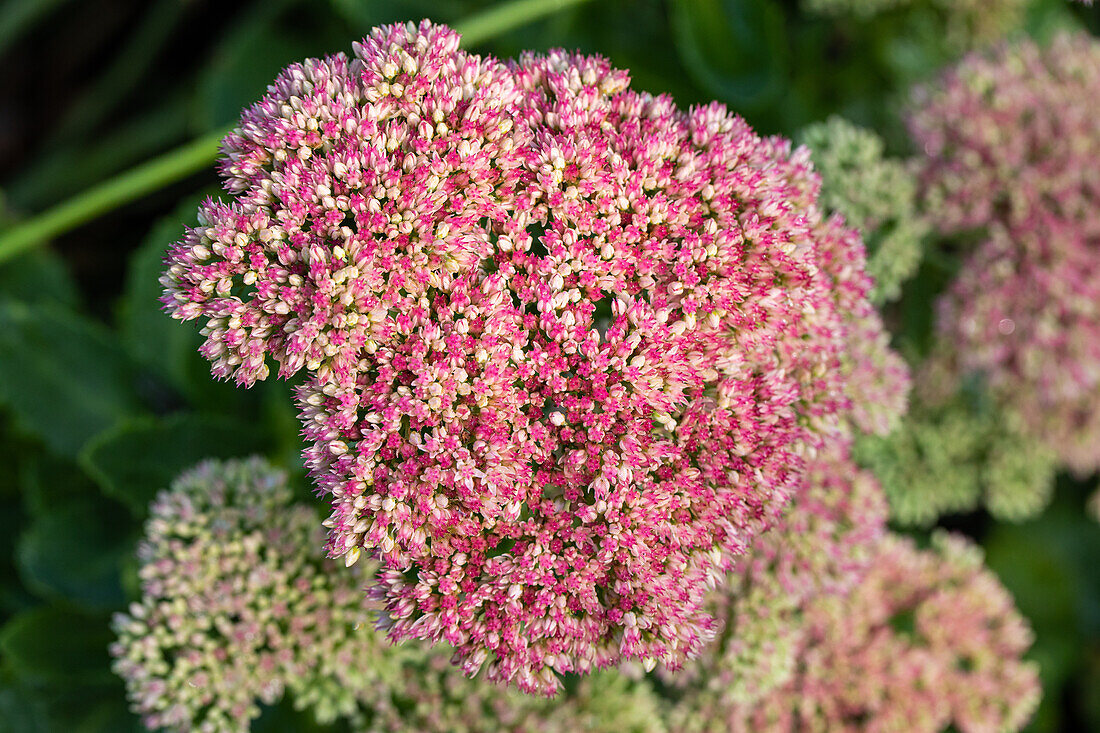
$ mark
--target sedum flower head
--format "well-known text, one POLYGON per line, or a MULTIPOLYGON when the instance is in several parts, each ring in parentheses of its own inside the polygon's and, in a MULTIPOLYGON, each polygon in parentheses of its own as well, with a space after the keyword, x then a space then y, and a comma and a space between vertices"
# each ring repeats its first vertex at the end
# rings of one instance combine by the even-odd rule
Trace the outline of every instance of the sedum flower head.
POLYGON ((922 242, 927 226, 917 209, 917 180, 912 166, 902 161, 885 157, 883 140, 872 131, 857 126, 835 115, 825 122, 811 125, 801 132, 802 141, 811 149, 814 164, 822 179, 821 202, 824 209, 841 213, 850 225, 861 231, 868 250, 867 272, 875 283, 871 298, 878 302, 896 299, 900 294, 901 284, 914 273, 920 261, 922 242))
MULTIPOLYGON (((222 170, 231 203, 206 202, 196 226, 168 253, 164 303, 177 319, 205 319, 203 350, 217 375, 247 385, 266 377, 272 362, 283 377, 305 371, 298 395, 310 473, 333 502, 328 552, 352 564, 365 551, 384 563, 374 597, 385 606, 390 637, 450 644, 470 675, 485 665, 489 679, 513 681, 526 691, 552 693, 561 673, 586 673, 624 659, 678 665, 711 638, 714 621, 702 610, 706 594, 803 481, 802 458, 844 429, 841 415, 857 392, 905 403, 877 315, 868 301, 862 241, 837 218, 822 218, 808 152, 779 139, 763 139, 717 104, 682 112, 669 99, 632 91, 628 75, 599 58, 555 52, 504 63, 462 52, 455 32, 426 22, 377 28, 348 56, 309 60, 286 70, 225 140, 222 170), (871 351, 853 360, 843 354, 850 342, 871 351)), ((859 418, 880 425, 878 411, 859 418)))
POLYGON ((927 156, 925 178, 929 208, 937 213, 936 224, 946 233, 989 226, 993 221, 1008 225, 1028 221, 1037 210, 1047 210, 1061 218, 1078 222, 1089 232, 1098 226, 1090 221, 1094 177, 1088 163, 1100 143, 1095 134, 1097 123, 1085 96, 1095 89, 1100 74, 1098 45, 1087 33, 1061 33, 1045 48, 1028 39, 1002 45, 988 53, 972 55, 948 72, 937 85, 918 89, 909 126, 927 156))
POLYGON ((751 554, 739 560, 726 587, 716 591, 711 602, 722 625, 716 643, 682 672, 664 675, 668 684, 689 690, 690 704, 675 706, 670 713, 673 730, 724 730, 725 711, 754 703, 788 682, 794 674, 807 632, 804 612, 826 596, 846 596, 859 584, 872 562, 872 555, 886 528, 886 506, 881 487, 870 473, 856 467, 845 449, 837 448, 812 460, 805 489, 795 497, 779 524, 757 538, 751 554))
POLYGON ((936 534, 930 550, 918 550, 909 539, 889 535, 878 544, 868 576, 849 596, 824 595, 805 611, 805 636, 799 650, 792 680, 754 703, 726 708, 705 721, 711 730, 755 730, 906 731, 910 732, 1020 730, 1032 714, 1041 695, 1036 665, 1021 659, 1033 640, 1031 631, 994 575, 983 567, 980 549, 960 537, 936 534))
POLYGON ((1100 219, 1096 215, 1100 184, 1094 163, 1100 155, 1100 125, 1091 101, 1100 89, 1100 45, 1084 34, 1060 36, 1045 50, 1028 41, 1002 47, 990 55, 971 57, 947 75, 939 87, 922 92, 912 120, 913 134, 928 156, 926 174, 928 205, 945 235, 979 228, 985 238, 970 253, 959 275, 939 305, 938 328, 961 374, 978 373, 1001 402, 1022 416, 1027 432, 1050 448, 1073 470, 1085 474, 1100 467, 1100 238, 1100 219))
POLYGON ((284 475, 259 459, 206 463, 184 474, 153 502, 144 540, 138 545, 142 598, 112 622, 119 639, 112 646, 115 670, 126 682, 131 703, 149 728, 185 731, 244 731, 259 713, 259 703, 272 703, 289 691, 299 707, 312 707, 322 721, 349 714, 359 706, 353 690, 369 690, 379 679, 378 664, 360 662, 365 659, 385 660, 387 644, 369 631, 370 618, 359 572, 333 573, 334 563, 322 559, 317 551, 323 541, 312 509, 294 503, 284 475))

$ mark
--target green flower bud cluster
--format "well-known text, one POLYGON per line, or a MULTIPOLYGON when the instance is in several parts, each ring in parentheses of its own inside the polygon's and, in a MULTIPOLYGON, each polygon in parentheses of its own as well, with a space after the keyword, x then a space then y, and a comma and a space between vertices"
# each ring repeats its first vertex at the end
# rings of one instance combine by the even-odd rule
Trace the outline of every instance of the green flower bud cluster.
POLYGON ((914 167, 907 162, 885 156, 883 139, 872 131, 857 126, 834 115, 826 121, 808 126, 801 134, 801 142, 809 147, 815 167, 822 179, 821 201, 826 211, 842 213, 849 225, 861 230, 868 251, 867 272, 875 281, 871 296, 876 304, 895 299, 900 295, 902 283, 915 273, 922 255, 922 241, 929 228, 918 210, 917 199, 918 184, 914 167))
POLYGON ((323 534, 315 512, 306 505, 294 503, 284 475, 259 459, 206 463, 182 475, 153 501, 144 539, 138 549, 142 598, 112 621, 119 640, 112 646, 115 671, 126 680, 130 700, 149 728, 188 731, 244 731, 260 713, 260 703, 271 704, 289 692, 298 708, 311 708, 322 722, 353 714, 360 708, 362 691, 378 686, 389 653, 386 643, 372 632, 369 603, 364 599, 362 574, 351 571, 334 572, 334 564, 322 558, 323 534))
POLYGON ((865 436, 856 443, 856 461, 870 469, 881 481, 889 503, 891 518, 899 524, 929 526, 942 514, 968 512, 982 506, 997 519, 1020 522, 1038 515, 1046 506, 1052 493, 1057 462, 1052 452, 1026 433, 1021 419, 1013 412, 960 390, 940 400, 918 390, 909 414, 904 418, 899 428, 887 436, 865 436))

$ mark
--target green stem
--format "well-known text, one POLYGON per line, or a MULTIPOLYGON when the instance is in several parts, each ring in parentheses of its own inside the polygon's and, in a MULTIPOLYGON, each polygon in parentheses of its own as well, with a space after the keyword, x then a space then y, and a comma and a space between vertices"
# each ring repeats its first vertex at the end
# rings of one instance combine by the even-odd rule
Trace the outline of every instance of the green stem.
MULTIPOLYGON (((131 201, 153 192, 205 168, 216 160, 220 141, 228 130, 219 130, 189 143, 91 188, 20 224, 0 233, 0 264, 20 253, 131 201)), ((465 45, 476 45, 499 34, 587 0, 514 0, 485 11, 455 25, 465 45)))
POLYGON ((500 34, 547 16, 571 6, 580 4, 588 0, 514 0, 486 10, 454 25, 454 29, 461 34, 464 46, 475 46, 500 34))
POLYGON ((118 207, 206 168, 216 158, 221 140, 228 130, 220 130, 198 139, 132 169, 87 190, 37 216, 0 234, 0 262, 5 261, 25 250, 78 226, 118 207))

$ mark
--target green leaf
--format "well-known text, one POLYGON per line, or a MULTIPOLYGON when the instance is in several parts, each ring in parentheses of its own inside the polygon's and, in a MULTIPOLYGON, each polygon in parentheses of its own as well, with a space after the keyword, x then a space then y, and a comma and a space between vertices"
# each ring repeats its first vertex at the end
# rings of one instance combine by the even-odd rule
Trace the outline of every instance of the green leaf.
POLYGON ((68 456, 75 455, 87 439, 126 417, 139 413, 141 408, 133 387, 132 364, 106 330, 93 322, 64 309, 0 300, 0 403, 7 404, 21 426, 43 440, 55 452, 68 456))
POLYGON ((689 74, 699 84, 722 100, 740 109, 764 107, 777 99, 783 91, 787 74, 786 61, 788 54, 784 15, 778 4, 770 0, 672 0, 669 9, 671 23, 677 49, 689 74))
POLYGON ((0 623, 11 614, 25 608, 32 600, 19 581, 14 562, 15 539, 22 524, 25 520, 16 497, 2 496, 0 500, 0 553, 4 559, 0 563, 0 623))
POLYGON ((68 681, 31 682, 18 678, 0 685, 0 733, 139 733, 145 730, 136 716, 128 711, 122 681, 116 678, 96 683, 74 684, 68 681))
POLYGON ((48 453, 43 447, 32 445, 23 445, 17 476, 25 510, 33 517, 41 517, 54 512, 58 507, 77 499, 100 495, 96 485, 75 462, 48 453))
MULTIPOLYGON (((33 600, 22 586, 15 564, 16 539, 28 521, 21 501, 19 476, 16 470, 0 472, 0 624, 12 614, 34 604, 33 600)), ((7 432, 8 420, 0 420, 0 455, 18 456, 25 445, 7 432)), ((22 459, 16 467, 21 469, 22 459)))
POLYGON ((126 603, 121 583, 121 565, 132 554, 137 526, 121 506, 96 497, 83 497, 57 507, 51 512, 34 520, 20 538, 16 552, 19 569, 27 587, 43 597, 62 599, 87 609, 105 611, 120 608, 126 603))
POLYGON ((0 733, 43 733, 49 729, 43 722, 47 715, 47 708, 43 701, 31 691, 18 688, 13 685, 5 685, 0 688, 0 733))
POLYGON ((25 253, 10 261, 0 265, 0 293, 13 299, 29 303, 52 303, 69 307, 77 307, 79 299, 77 289, 65 263, 57 253, 45 246, 25 253))
POLYGON ((150 502, 160 490, 166 488, 179 473, 206 458, 225 458, 246 455, 264 451, 267 433, 263 427, 219 418, 183 414, 164 419, 144 420, 123 424, 98 436, 90 442, 80 457, 81 463, 107 493, 123 502, 137 515, 144 515, 150 502))
POLYGON ((8 665, 19 678, 28 682, 41 684, 60 683, 75 685, 110 683, 114 679, 109 667, 108 647, 113 639, 106 617, 89 615, 46 604, 21 613, 0 629, 0 648, 8 665))

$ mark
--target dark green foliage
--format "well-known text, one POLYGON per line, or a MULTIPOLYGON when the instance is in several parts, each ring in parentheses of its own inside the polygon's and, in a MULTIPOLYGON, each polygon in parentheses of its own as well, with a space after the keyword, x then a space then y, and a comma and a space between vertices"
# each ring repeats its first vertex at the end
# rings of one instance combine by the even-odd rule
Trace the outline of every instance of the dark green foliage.
POLYGON ((759 109, 771 103, 781 91, 787 75, 789 59, 787 51, 783 12, 777 3, 766 0, 673 0, 669 8, 676 47, 689 74, 704 90, 729 103, 733 108, 746 111, 759 109))
POLYGON ((24 612, 7 623, 0 632, 0 650, 4 652, 6 664, 28 683, 66 683, 70 685, 111 683, 111 678, 106 669, 107 647, 110 642, 110 631, 101 627, 99 617, 67 610, 60 606, 44 605, 24 612))
POLYGON ((99 500, 93 496, 68 501, 35 518, 20 537, 16 555, 20 572, 27 587, 42 597, 63 599, 86 608, 106 611, 121 607, 125 600, 121 583, 121 567, 133 551, 135 538, 126 531, 126 518, 116 503, 99 500))
POLYGON ((142 412, 136 391, 134 368, 114 336, 89 318, 53 305, 43 305, 8 299, 0 302, 0 402, 9 408, 20 426, 39 438, 60 455, 73 456, 91 436, 125 418, 142 412))
POLYGON ((166 419, 134 421, 100 434, 87 445, 80 458, 81 465, 94 477, 105 493, 121 501, 137 516, 143 516, 149 503, 159 489, 167 486, 176 475, 205 458, 242 456, 264 451, 264 432, 253 425, 222 417, 181 414, 166 419))

